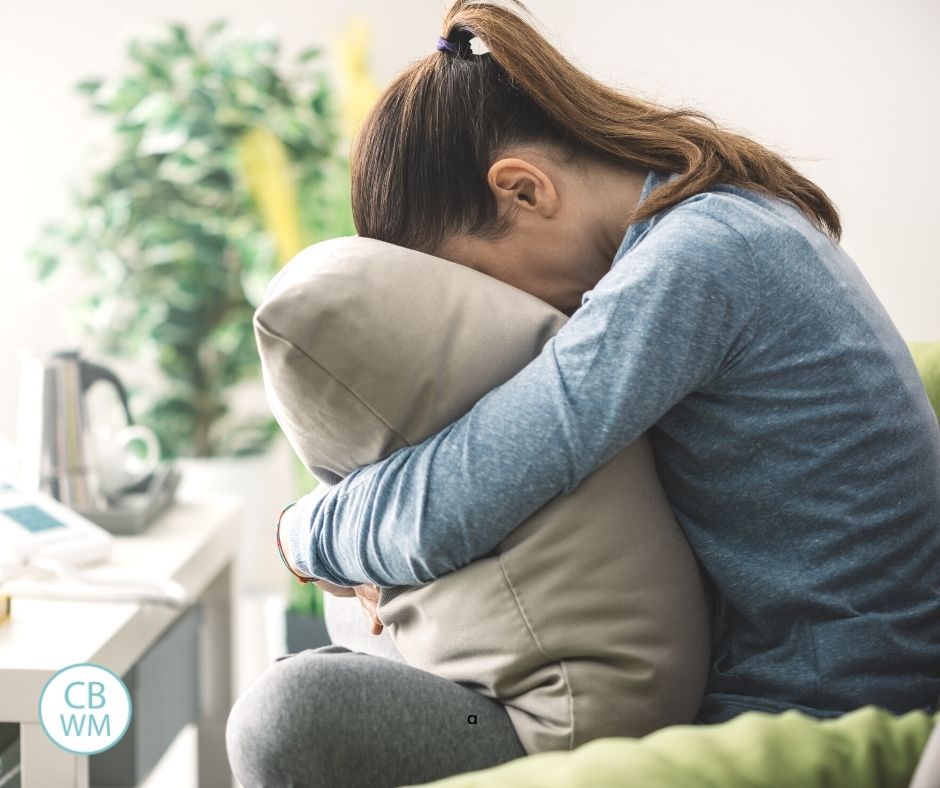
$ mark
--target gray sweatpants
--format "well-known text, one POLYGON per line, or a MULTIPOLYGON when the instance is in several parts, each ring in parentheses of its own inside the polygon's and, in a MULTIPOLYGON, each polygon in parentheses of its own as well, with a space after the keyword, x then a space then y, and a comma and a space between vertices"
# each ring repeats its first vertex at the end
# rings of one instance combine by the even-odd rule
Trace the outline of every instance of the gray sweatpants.
POLYGON ((335 788, 378 788, 416 784, 489 767, 526 755, 502 705, 469 688, 412 667, 399 660, 334 645, 282 657, 252 683, 238 699, 230 712, 226 732, 228 755, 235 776, 245 788, 328 786, 335 788))

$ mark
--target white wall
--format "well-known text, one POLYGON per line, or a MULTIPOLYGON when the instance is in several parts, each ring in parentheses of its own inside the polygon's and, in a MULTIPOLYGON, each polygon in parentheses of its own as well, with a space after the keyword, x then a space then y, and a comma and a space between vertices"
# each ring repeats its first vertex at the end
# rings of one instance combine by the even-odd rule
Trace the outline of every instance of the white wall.
MULTIPOLYGON (((844 0, 773 2, 746 0, 659 0, 642 4, 604 0, 530 0, 530 5, 548 34, 578 63, 602 78, 661 102, 692 104, 795 159, 795 163, 826 190, 842 212, 845 248, 855 259, 907 338, 940 338, 940 268, 934 238, 940 165, 936 144, 940 115, 940 4, 933 0, 844 0)), ((288 51, 331 39, 351 12, 369 17, 376 30, 372 67, 381 81, 434 47, 445 3, 437 0, 351 0, 341 3, 318 0, 164 0, 154 5, 111 0, 0 2, 0 284, 0 434, 13 438, 18 346, 39 350, 68 343, 68 327, 60 313, 81 284, 72 280, 37 287, 20 257, 43 221, 61 216, 67 208, 68 184, 86 173, 91 149, 101 149, 101 122, 89 115, 71 87, 78 79, 110 72, 121 64, 127 36, 165 18, 200 24, 224 15, 245 32, 260 26, 279 32, 288 51)))

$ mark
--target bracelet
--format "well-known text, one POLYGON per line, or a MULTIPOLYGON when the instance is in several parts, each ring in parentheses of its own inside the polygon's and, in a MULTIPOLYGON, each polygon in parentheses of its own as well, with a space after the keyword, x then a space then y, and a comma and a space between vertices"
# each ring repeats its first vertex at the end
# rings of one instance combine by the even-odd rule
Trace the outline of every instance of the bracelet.
POLYGON ((284 513, 297 504, 295 501, 283 509, 278 517, 275 528, 276 546, 281 559, 285 566, 301 585, 314 582, 316 578, 301 576, 295 571, 288 561, 284 553, 280 537, 280 526, 284 513))

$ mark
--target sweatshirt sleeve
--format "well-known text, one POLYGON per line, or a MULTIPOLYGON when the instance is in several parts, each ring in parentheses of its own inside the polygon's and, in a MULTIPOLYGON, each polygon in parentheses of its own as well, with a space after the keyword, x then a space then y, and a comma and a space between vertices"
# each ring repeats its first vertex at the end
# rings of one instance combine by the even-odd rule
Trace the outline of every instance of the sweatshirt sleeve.
POLYGON ((572 493, 582 480, 658 421, 674 405, 716 375, 750 331, 759 296, 756 267, 746 239, 696 201, 676 207, 662 216, 582 299, 582 305, 530 363, 510 379, 488 392, 463 416, 423 442, 399 450, 380 461, 357 469, 337 485, 305 495, 284 517, 281 536, 296 565, 303 573, 347 587, 367 582, 383 587, 426 583, 492 551, 515 528, 555 496, 572 493))

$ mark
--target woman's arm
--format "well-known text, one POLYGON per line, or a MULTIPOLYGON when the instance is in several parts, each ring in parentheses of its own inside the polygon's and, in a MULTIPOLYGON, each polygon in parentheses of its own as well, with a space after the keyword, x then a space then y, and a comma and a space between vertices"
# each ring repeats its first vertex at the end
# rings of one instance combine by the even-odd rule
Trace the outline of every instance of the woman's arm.
POLYGON ((324 494, 312 492, 286 513, 281 531, 286 548, 301 571, 346 587, 368 582, 381 586, 422 584, 458 568, 493 550, 505 536, 551 499, 572 492, 584 478, 639 436, 681 399, 718 373, 729 354, 747 339, 758 300, 757 272, 745 238, 709 212, 707 200, 670 210, 583 298, 582 305, 532 362, 510 379, 486 394, 462 417, 420 444, 400 449, 383 460, 358 469, 324 494))

